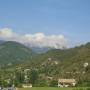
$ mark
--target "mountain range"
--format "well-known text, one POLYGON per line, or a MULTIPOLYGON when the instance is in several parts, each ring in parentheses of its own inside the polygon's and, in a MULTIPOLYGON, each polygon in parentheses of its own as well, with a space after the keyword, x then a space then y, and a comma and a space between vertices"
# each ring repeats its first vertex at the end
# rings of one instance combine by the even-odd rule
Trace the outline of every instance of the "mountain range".
POLYGON ((26 68, 28 67, 29 69, 31 68, 35 68, 39 71, 40 75, 51 76, 49 77, 60 78, 74 78, 78 81, 80 82, 81 81, 86 82, 84 81, 88 81, 89 83, 90 79, 90 76, 89 78, 90 74, 90 43, 85 44, 87 45, 82 45, 78 47, 66 49, 64 50, 53 49, 46 52, 47 53, 40 54, 35 57, 31 58, 33 59, 27 63, 27 62, 21 65, 21 67, 26 68), (86 65, 88 66, 85 66, 86 65))
POLYGON ((62 50, 58 49, 51 49, 47 51, 44 53, 38 54, 34 52, 33 51, 33 50, 28 47, 27 47, 22 44, 16 42, 10 41, 6 41, 8 42, 1 42, 0 45, 0 66, 4 66, 3 65, 5 66, 3 67, 10 66, 13 68, 13 65, 15 65, 14 69, 16 67, 20 67, 26 69, 33 69, 31 68, 37 69, 40 75, 48 76, 56 78, 74 78, 78 80, 79 81, 81 80, 86 81, 90 81, 90 76, 89 78, 90 74, 90 43, 84 44, 86 45, 80 45, 82 46, 66 49, 62 50), (88 66, 85 66, 86 65, 88 66))

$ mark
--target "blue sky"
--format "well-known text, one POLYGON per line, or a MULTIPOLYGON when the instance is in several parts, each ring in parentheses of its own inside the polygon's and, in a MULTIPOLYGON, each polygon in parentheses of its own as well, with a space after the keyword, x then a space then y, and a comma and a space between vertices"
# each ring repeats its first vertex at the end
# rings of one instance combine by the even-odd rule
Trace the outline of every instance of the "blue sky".
POLYGON ((4 28, 6 27, 11 28, 17 33, 23 34, 26 33, 34 33, 41 32, 47 35, 55 34, 56 35, 61 34, 63 35, 71 41, 71 44, 74 44, 88 42, 90 41, 90 6, 90 0, 0 0, 0 28, 4 28))

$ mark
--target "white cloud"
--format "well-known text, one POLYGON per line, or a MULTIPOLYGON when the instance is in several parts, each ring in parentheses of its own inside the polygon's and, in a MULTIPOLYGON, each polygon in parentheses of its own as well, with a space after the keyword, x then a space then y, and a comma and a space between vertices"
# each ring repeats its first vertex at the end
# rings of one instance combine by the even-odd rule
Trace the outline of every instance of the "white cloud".
POLYGON ((2 28, 4 29, 0 29, 0 37, 8 37, 6 38, 12 37, 13 33, 11 29, 7 28, 2 28))
POLYGON ((26 44, 26 45, 30 45, 32 47, 48 47, 53 48, 60 49, 64 47, 67 47, 68 40, 63 36, 65 35, 52 35, 48 36, 43 33, 29 34, 20 35, 15 33, 16 32, 11 31, 13 30, 9 28, 2 28, 4 29, 0 29, 0 38, 4 40, 11 41, 15 41, 26 44))

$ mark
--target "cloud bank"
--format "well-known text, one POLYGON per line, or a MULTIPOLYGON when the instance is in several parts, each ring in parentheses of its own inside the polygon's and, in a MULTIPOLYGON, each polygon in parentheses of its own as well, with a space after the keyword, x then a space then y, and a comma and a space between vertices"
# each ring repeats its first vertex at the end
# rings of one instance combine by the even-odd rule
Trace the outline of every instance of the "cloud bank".
POLYGON ((30 45, 30 47, 41 47, 39 48, 46 47, 58 49, 61 49, 65 47, 67 47, 68 40, 63 36, 65 35, 52 35, 48 36, 43 33, 39 32, 41 33, 29 34, 27 34, 21 35, 17 33, 13 32, 13 30, 9 28, 4 28, 0 29, 0 38, 1 40, 12 41, 16 41, 22 43, 26 45, 30 45))

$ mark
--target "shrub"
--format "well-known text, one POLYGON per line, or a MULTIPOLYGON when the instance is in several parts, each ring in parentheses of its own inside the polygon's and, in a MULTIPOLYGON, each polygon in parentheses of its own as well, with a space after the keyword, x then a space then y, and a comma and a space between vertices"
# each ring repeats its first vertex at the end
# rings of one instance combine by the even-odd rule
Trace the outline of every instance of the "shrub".
POLYGON ((58 83, 58 81, 57 80, 53 80, 51 81, 49 86, 53 87, 57 87, 58 83))

